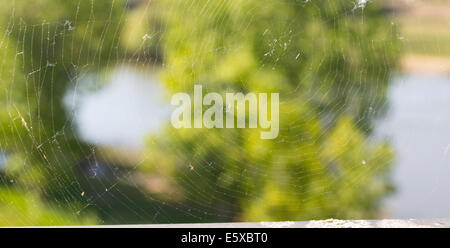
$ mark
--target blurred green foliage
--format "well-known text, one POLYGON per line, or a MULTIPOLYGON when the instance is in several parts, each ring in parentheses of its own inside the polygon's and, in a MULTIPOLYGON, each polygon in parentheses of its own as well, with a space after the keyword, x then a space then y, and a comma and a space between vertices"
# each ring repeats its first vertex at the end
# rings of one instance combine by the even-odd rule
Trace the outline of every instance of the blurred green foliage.
POLYGON ((1 188, 0 191, 0 226, 44 226, 67 225, 90 225, 97 224, 99 220, 94 216, 86 216, 81 220, 71 214, 64 213, 63 210, 53 206, 50 206, 39 199, 40 197, 36 194, 1 188))
POLYGON ((195 83, 202 83, 207 92, 279 92, 281 101, 280 110, 280 136, 274 140, 261 140, 258 135, 261 130, 182 130, 171 128, 150 140, 148 152, 151 158, 147 163, 148 171, 174 178, 184 197, 185 204, 203 212, 206 221, 262 221, 301 220, 315 218, 375 218, 379 212, 380 200, 391 188, 386 174, 394 156, 386 144, 373 145, 366 140, 372 129, 372 121, 382 110, 391 71, 395 62, 396 51, 395 30, 377 5, 369 4, 365 9, 355 9, 353 1, 236 1, 159 1, 157 13, 167 26, 161 44, 164 61, 162 80, 173 91, 191 92, 195 83))
POLYGON ((174 1, 87 1, 40 0, 7 2, 0 7, 0 152, 8 155, 7 163, 0 173, 0 210, 0 225, 51 225, 95 223, 122 223, 295 220, 318 218, 375 218, 379 212, 380 201, 391 189, 388 173, 394 155, 386 144, 373 144, 368 140, 375 117, 382 113, 391 71, 397 54, 396 31, 376 3, 370 3, 363 9, 355 9, 353 0, 280 1, 252 0, 208 1, 204 0, 174 1), (66 91, 77 86, 78 80, 88 73, 104 74, 122 64, 134 64, 160 68, 161 82, 172 92, 184 91, 191 92, 194 84, 201 83, 208 92, 280 92, 280 136, 274 140, 259 140, 260 129, 173 129, 170 125, 159 135, 149 137, 144 160, 137 172, 149 176, 160 176, 172 186, 170 192, 149 193, 130 180, 94 180, 86 177, 80 168, 82 161, 96 159, 95 147, 80 140, 73 125, 71 113, 62 104, 66 91))

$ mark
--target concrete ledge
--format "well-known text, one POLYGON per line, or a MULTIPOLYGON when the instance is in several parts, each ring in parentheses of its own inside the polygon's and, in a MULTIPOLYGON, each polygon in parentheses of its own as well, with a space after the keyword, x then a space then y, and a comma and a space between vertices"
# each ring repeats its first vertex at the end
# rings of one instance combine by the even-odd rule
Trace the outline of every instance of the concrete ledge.
POLYGON ((221 223, 199 224, 161 224, 139 225, 115 225, 81 226, 74 226, 81 228, 87 227, 88 228, 450 228, 450 219, 420 219, 422 220, 414 219, 402 220, 394 219, 372 220, 344 220, 328 219, 326 220, 291 222, 260 222, 238 223, 221 223))

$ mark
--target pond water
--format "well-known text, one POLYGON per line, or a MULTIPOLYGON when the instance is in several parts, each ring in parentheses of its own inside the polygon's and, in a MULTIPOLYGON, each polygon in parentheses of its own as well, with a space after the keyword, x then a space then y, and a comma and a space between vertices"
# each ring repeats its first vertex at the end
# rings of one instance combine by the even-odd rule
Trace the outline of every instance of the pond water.
POLYGON ((435 75, 406 75, 394 79, 394 83, 389 91, 389 99, 390 105, 388 113, 378 125, 377 136, 389 138, 396 155, 396 161, 393 173, 393 177, 397 191, 388 201, 388 208, 390 212, 390 217, 401 218, 419 218, 450 217, 450 77, 435 75))
POLYGON ((145 141, 145 137, 149 134, 158 132, 166 123, 170 119, 171 107, 164 97, 164 89, 157 83, 152 74, 125 67, 114 71, 108 81, 98 90, 88 90, 102 84, 101 82, 96 82, 94 76, 88 76, 82 79, 77 86, 76 90, 72 90, 65 96, 65 103, 69 111, 73 113, 76 126, 82 139, 88 142, 98 145, 112 146, 135 149, 139 149, 145 141))

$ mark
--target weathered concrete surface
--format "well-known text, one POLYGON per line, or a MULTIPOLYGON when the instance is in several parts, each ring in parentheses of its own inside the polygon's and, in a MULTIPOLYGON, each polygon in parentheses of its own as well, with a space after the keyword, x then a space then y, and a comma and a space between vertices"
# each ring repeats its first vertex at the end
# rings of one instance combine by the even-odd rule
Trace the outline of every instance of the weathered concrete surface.
POLYGON ((78 226, 76 227, 105 228, 182 228, 450 228, 450 219, 436 219, 420 220, 414 219, 402 220, 394 219, 372 220, 344 220, 328 219, 326 220, 305 221, 299 222, 260 222, 238 223, 222 223, 200 224, 167 224, 135 225, 120 225, 78 226))

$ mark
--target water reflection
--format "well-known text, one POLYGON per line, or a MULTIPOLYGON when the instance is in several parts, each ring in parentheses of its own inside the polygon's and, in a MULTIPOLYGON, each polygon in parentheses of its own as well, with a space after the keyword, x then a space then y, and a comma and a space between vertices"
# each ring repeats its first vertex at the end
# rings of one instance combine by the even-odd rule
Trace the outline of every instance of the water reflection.
POLYGON ((419 218, 450 217, 450 80, 449 76, 407 75, 396 78, 389 94, 390 109, 384 120, 378 126, 378 135, 389 138, 396 153, 396 162, 393 175, 396 186, 397 192, 389 202, 393 217, 404 218, 419 218))
POLYGON ((76 89, 69 92, 66 96, 65 101, 67 106, 74 114, 75 122, 80 134, 81 138, 88 142, 98 145, 117 146, 137 149, 141 147, 146 136, 150 133, 157 132, 168 120, 170 116, 170 105, 165 101, 164 94, 164 89, 158 84, 156 80, 151 74, 129 68, 120 68, 113 72, 109 82, 106 82, 105 86, 98 90, 93 91, 88 89, 99 83, 94 80, 95 76, 89 76, 80 82, 76 89))

